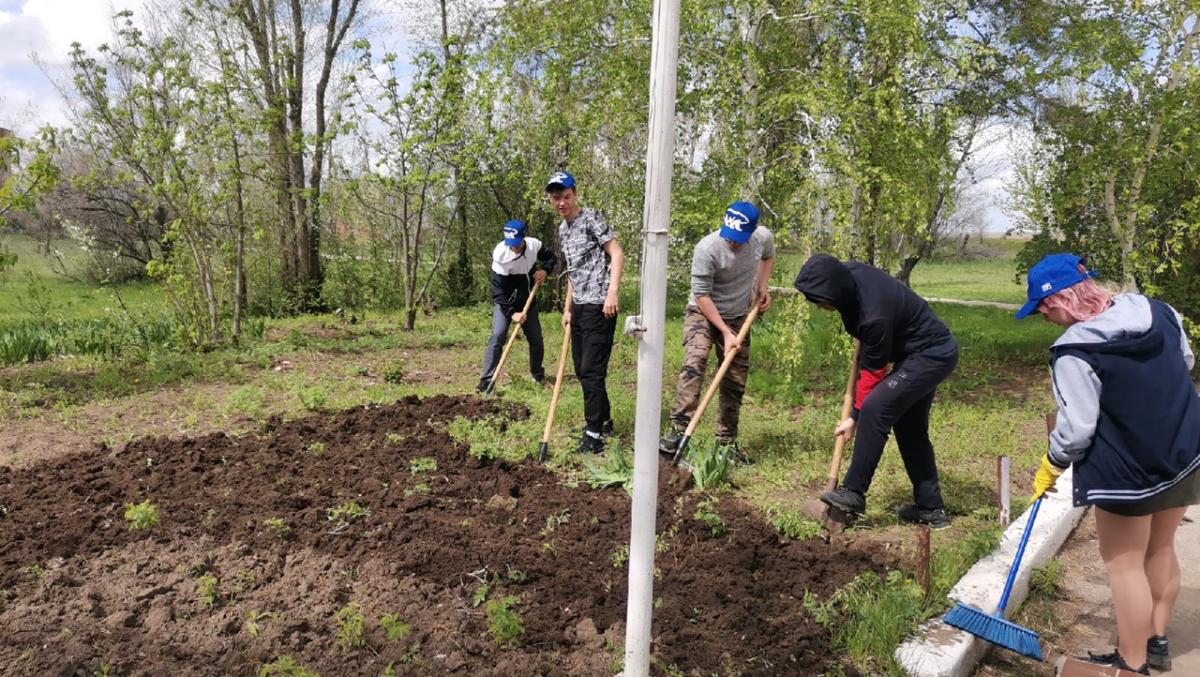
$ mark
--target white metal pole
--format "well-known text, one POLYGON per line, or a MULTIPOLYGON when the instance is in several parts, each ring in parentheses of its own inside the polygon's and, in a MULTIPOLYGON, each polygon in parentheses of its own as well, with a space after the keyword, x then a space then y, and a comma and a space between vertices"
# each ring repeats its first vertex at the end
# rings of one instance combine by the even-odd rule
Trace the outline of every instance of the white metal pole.
POLYGON ((679 23, 679 0, 654 0, 648 141, 646 171, 646 188, 643 213, 644 241, 641 286, 641 318, 632 318, 628 328, 639 335, 634 466, 624 672, 628 677, 649 675, 650 645, 653 603, 653 579, 662 381, 668 250, 675 129, 674 125, 679 23))

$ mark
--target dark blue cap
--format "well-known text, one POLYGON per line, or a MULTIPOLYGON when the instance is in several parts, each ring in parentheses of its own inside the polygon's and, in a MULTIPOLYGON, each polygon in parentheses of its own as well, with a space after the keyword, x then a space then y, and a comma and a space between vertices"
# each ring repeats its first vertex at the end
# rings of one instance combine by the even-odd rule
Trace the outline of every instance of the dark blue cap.
POLYGON ((1039 304, 1045 299, 1078 283, 1097 276, 1097 271, 1080 272, 1079 268, 1081 260, 1078 256, 1067 253, 1046 255, 1028 271, 1027 301, 1014 316, 1018 319, 1022 319, 1035 312, 1039 304))
POLYGON ((526 224, 519 220, 510 220, 505 224, 503 229, 504 235, 504 243, 508 246, 512 247, 519 246, 525 238, 526 232, 526 224))
POLYGON ((571 174, 565 171, 559 171, 552 174, 547 181, 546 190, 549 191, 561 188, 575 188, 576 185, 575 180, 571 174))
POLYGON ((759 215, 757 208, 748 202, 740 201, 732 204, 726 210, 720 231, 720 236, 735 243, 741 244, 747 242, 757 226, 759 215))

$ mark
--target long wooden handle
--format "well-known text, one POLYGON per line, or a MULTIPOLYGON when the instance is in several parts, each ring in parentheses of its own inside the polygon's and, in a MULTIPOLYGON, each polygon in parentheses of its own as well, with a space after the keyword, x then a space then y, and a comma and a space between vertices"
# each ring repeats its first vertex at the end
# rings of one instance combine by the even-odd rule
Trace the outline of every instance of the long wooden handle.
MULTIPOLYGON (((733 359, 741 348, 726 352, 725 356, 714 378, 695 412, 684 433, 684 438, 690 438, 706 408, 716 392, 720 384, 731 365, 733 359)), ((756 301, 743 323, 737 335, 739 347, 745 338, 758 314, 759 305, 756 301)))
MULTIPOLYGON (((858 339, 854 339, 853 355, 851 359, 839 422, 850 416, 853 408, 858 372, 858 366, 861 344, 858 339)), ((839 477, 841 464, 847 440, 845 435, 836 435, 834 451, 830 471, 825 491, 831 491, 836 488, 839 477)))
MULTIPOLYGON (((496 383, 499 379, 503 367, 517 335, 523 325, 514 323, 510 336, 506 344, 496 368, 493 372, 491 382, 496 383)), ((534 285, 526 301, 522 310, 522 314, 527 314, 542 282, 538 281, 534 285)))
POLYGON ((571 329, 569 325, 565 328, 563 339, 553 391, 542 439, 543 444, 548 444, 562 387, 564 376, 567 356, 570 343, 571 329))

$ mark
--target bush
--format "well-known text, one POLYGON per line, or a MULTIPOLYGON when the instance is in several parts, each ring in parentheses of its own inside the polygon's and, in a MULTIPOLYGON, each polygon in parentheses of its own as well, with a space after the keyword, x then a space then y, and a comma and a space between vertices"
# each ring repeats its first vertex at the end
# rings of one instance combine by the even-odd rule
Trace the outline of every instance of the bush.
POLYGON ((136 504, 126 504, 126 509, 124 513, 124 518, 128 524, 131 530, 149 529, 157 525, 159 521, 159 516, 157 508, 148 499, 136 504))
POLYGON ((512 608, 520 601, 514 596, 507 596, 503 600, 495 599, 489 601, 484 611, 488 621, 488 629, 497 645, 504 648, 510 648, 518 645, 520 637, 524 634, 525 630, 518 614, 512 608))

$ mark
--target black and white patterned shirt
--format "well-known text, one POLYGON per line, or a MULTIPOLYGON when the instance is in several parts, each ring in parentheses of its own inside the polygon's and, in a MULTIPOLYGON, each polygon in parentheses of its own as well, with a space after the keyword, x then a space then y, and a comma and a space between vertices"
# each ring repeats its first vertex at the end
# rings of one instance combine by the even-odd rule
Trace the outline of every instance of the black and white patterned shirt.
POLYGON ((573 222, 563 221, 559 226, 558 237, 566 260, 568 277, 573 289, 573 304, 604 304, 611 277, 610 259, 602 247, 615 237, 613 231, 600 212, 584 206, 573 222))

